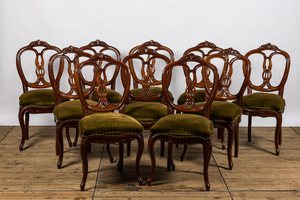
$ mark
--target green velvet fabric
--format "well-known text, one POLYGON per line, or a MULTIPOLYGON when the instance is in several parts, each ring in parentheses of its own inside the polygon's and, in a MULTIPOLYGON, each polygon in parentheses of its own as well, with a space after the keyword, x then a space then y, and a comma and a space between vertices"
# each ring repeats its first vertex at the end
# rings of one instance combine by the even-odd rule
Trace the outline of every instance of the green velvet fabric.
POLYGON ((131 117, 127 115, 118 113, 106 112, 108 113, 101 113, 89 115, 83 118, 79 121, 79 128, 82 136, 99 135, 117 135, 127 133, 134 133, 139 134, 143 131, 143 127, 138 121, 131 117))
MULTIPOLYGON (((162 88, 160 87, 150 87, 150 91, 154 94, 160 94, 162 92, 162 88)), ((137 95, 141 93, 143 89, 141 88, 137 88, 139 89, 132 89, 130 90, 132 94, 133 94, 137 95)), ((173 95, 169 90, 169 94, 172 102, 174 101, 174 99, 173 95)), ((153 102, 158 102, 161 100, 153 100, 153 102)), ((148 95, 145 95, 146 98, 148 95)))
MULTIPOLYGON (((78 120, 82 118, 83 116, 82 106, 80 100, 78 99, 70 101, 69 101, 62 103, 59 104, 54 108, 53 113, 55 117, 58 121, 73 120, 78 120)), ((98 103, 92 100, 87 100, 88 104, 92 105, 96 105, 98 103)), ((90 111, 89 110, 89 114, 97 113, 98 112, 90 111)))
MULTIPOLYGON (((213 121, 219 121, 234 122, 241 116, 243 111, 242 110, 240 107, 233 103, 222 101, 213 101, 211 108, 211 110, 210 119, 213 121)), ((204 105, 205 102, 197 102, 199 103, 195 103, 200 106, 204 105)), ((204 115, 204 112, 200 112, 196 114, 204 115)))
POLYGON ((202 116, 195 114, 171 114, 173 115, 168 115, 164 117, 159 120, 150 128, 150 132, 153 134, 163 134, 175 136, 192 136, 204 138, 211 138, 214 127, 213 122, 206 118, 202 116))
MULTIPOLYGON (((55 106, 55 94, 53 90, 51 89, 40 89, 36 90, 32 90, 24 93, 19 97, 19 105, 22 107, 33 105, 40 106, 55 106)), ((68 99, 62 98, 62 102, 68 101, 68 99)))
MULTIPOLYGON (((196 94, 194 100, 196 102, 201 102, 205 101, 205 91, 204 89, 202 90, 196 90, 196 94)), ((177 101, 178 106, 179 105, 182 105, 184 102, 185 104, 185 102, 187 98, 185 93, 182 93, 179 97, 177 101)), ((216 101, 223 101, 225 100, 219 99, 213 99, 216 101)))
POLYGON ((135 102, 137 103, 132 103, 125 106, 125 114, 130 116, 134 118, 140 122, 151 122, 156 121, 165 116, 168 114, 167 111, 167 106, 164 104, 157 102, 135 102))
POLYGON ((241 107, 253 110, 268 110, 278 112, 283 112, 285 107, 285 100, 280 96, 275 94, 269 93, 252 93, 254 94, 245 95, 242 102, 241 107))
MULTIPOLYGON (((122 95, 118 92, 114 90, 108 89, 107 90, 107 97, 106 97, 109 103, 114 104, 116 104, 120 102, 122 98, 122 95)), ((94 91, 93 99, 94 101, 98 101, 99 99, 99 98, 96 92, 96 88, 94 91)), ((88 89, 84 89, 83 92, 88 91, 88 89)))

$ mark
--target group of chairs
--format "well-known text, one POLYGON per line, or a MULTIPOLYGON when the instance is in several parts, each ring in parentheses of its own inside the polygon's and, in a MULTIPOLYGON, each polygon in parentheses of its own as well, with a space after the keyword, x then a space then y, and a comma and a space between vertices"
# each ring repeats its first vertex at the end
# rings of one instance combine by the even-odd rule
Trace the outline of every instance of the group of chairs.
POLYGON ((212 145, 211 140, 214 127, 218 129, 218 137, 221 141, 223 150, 226 146, 224 134, 226 128, 228 133, 227 146, 228 168, 232 169, 233 165, 232 156, 232 147, 235 142, 235 157, 238 157, 239 141, 239 125, 242 114, 248 115, 248 141, 251 141, 251 126, 252 116, 271 117, 276 117, 275 144, 275 153, 279 156, 279 146, 282 141, 282 133, 281 126, 285 103, 283 96, 284 87, 289 73, 290 59, 288 53, 269 43, 262 46, 243 55, 236 50, 231 48, 223 49, 207 41, 201 43, 185 51, 182 58, 175 61, 174 54, 171 49, 152 40, 132 48, 128 55, 122 60, 118 49, 99 40, 94 41, 85 46, 79 48, 70 46, 62 50, 43 41, 37 40, 22 48, 18 52, 16 58, 17 69, 23 84, 23 93, 19 99, 19 120, 22 133, 22 137, 19 149, 23 151, 25 140, 29 140, 29 114, 46 113, 53 113, 56 124, 56 153, 59 157, 57 167, 61 169, 64 155, 63 134, 64 129, 70 147, 76 145, 80 133, 81 139, 80 149, 83 166, 83 177, 80 187, 84 190, 88 172, 88 153, 91 149, 91 143, 105 143, 111 163, 114 159, 110 150, 110 144, 119 143, 119 155, 118 170, 123 171, 124 142, 127 146, 127 156, 131 155, 131 141, 136 140, 138 144, 136 159, 136 174, 139 184, 142 184, 139 166, 144 147, 143 130, 150 129, 150 135, 148 143, 148 149, 152 165, 148 185, 151 185, 155 170, 155 160, 154 145, 157 140, 161 141, 160 155, 164 157, 164 144, 168 144, 167 171, 175 170, 175 166, 172 156, 172 145, 184 145, 184 149, 180 158, 183 161, 188 145, 203 144, 204 178, 206 190, 210 189, 208 174, 208 167, 212 152, 212 145), (272 85, 272 75, 273 59, 281 56, 284 60, 282 78, 278 85, 272 85), (32 51, 36 77, 32 82, 25 78, 25 72, 29 71, 24 65, 29 62, 28 57, 32 51), (257 84, 250 79, 260 74, 250 74, 254 64, 262 68, 262 83, 257 84), (184 88, 176 103, 171 91, 175 89, 184 88), (72 143, 69 132, 69 128, 75 128, 76 132, 75 138, 72 143), (255 63, 249 60, 257 55, 261 57, 262 64, 255 63), (234 82, 232 77, 238 77, 238 83, 234 82), (50 56, 50 60, 45 60, 46 55, 50 56), (156 75, 160 69, 162 75, 156 75))

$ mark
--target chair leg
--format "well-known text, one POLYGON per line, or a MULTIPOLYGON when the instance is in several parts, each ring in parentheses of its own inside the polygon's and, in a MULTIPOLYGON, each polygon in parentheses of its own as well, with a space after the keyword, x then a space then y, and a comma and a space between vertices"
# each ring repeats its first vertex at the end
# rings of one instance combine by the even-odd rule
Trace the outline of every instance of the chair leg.
POLYGON ((251 142, 251 132, 252 120, 252 116, 250 115, 248 115, 248 142, 251 142))
POLYGON ((280 151, 279 147, 280 135, 282 121, 282 117, 279 115, 277 116, 276 117, 276 123, 275 138, 275 151, 277 156, 279 155, 280 151))
POLYGON ((76 133, 75 138, 73 142, 73 146, 76 147, 79 135, 79 127, 77 126, 74 128, 76 129, 76 133))
POLYGON ((83 191, 85 187, 87 177, 88 173, 88 160, 87 156, 88 146, 91 144, 89 143, 88 143, 86 139, 83 139, 80 146, 80 150, 82 162, 82 166, 83 176, 82 181, 80 185, 81 191, 83 191))
POLYGON ((172 148, 173 144, 170 142, 168 142, 168 150, 167 165, 167 171, 171 171, 171 169, 173 161, 171 160, 173 160, 172 157, 172 148))
POLYGON ((123 161, 124 147, 124 143, 123 142, 119 142, 119 161, 117 165, 119 171, 123 171, 123 161))
POLYGON ((235 127, 235 135, 234 139, 235 143, 235 157, 238 157, 239 149, 239 123, 237 123, 235 127))
POLYGON ((69 128, 70 127, 66 127, 66 137, 70 148, 71 146, 72 148, 72 143, 70 139, 69 128))
POLYGON ((58 145, 59 154, 59 158, 57 164, 57 168, 60 169, 61 169, 63 160, 64 147, 63 144, 63 136, 62 132, 63 126, 62 128, 59 124, 56 132, 56 138, 58 145))
POLYGON ((110 144, 106 144, 107 152, 109 157, 110 163, 113 163, 114 158, 113 157, 110 150, 110 144))
POLYGON ((183 161, 187 150, 187 145, 184 145, 184 148, 182 153, 180 157, 180 160, 183 161))
POLYGON ((281 145, 282 143, 282 114, 279 114, 279 115, 281 119, 281 124, 279 136, 279 143, 277 144, 281 145))
POLYGON ((131 154, 131 141, 127 141, 127 156, 130 156, 131 154))
POLYGON ((210 189, 210 184, 208 176, 208 169, 210 160, 212 153, 212 145, 210 140, 206 141, 203 145, 203 149, 204 165, 204 178, 206 190, 209 191, 210 189))
POLYGON ((234 125, 230 125, 227 127, 228 131, 228 139, 227 150, 228 162, 229 168, 231 171, 233 167, 232 154, 233 139, 235 138, 235 127, 234 125))
POLYGON ((160 156, 163 157, 164 157, 164 152, 165 146, 164 141, 161 141, 161 152, 160 156))
POLYGON ((222 127, 221 127, 219 128, 218 129, 218 138, 220 135, 222 149, 224 150, 226 146, 224 133, 225 131, 226 130, 222 127))
POLYGON ((154 145, 156 141, 156 138, 151 135, 148 142, 148 151, 150 156, 151 162, 151 166, 152 164, 150 175, 147 182, 148 186, 151 186, 151 183, 154 175, 156 164, 154 149, 154 145))
POLYGON ((142 179, 140 174, 140 170, 138 169, 140 169, 139 165, 140 167, 140 162, 141 158, 144 148, 144 141, 142 137, 141 136, 137 136, 138 148, 136 158, 136 174, 140 187, 142 184, 142 179))
POLYGON ((28 134, 28 129, 29 117, 29 113, 26 113, 20 109, 19 112, 18 116, 19 118, 19 122, 22 134, 21 141, 19 146, 19 150, 22 151, 23 151, 25 142, 26 139, 27 141, 29 137, 28 134), (25 120, 24 122, 24 118, 25 116, 25 120))

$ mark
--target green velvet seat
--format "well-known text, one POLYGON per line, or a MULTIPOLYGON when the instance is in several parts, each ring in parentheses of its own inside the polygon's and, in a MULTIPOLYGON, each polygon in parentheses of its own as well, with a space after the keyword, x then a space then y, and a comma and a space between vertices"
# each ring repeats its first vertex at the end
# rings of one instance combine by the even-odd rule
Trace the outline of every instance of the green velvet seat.
MULTIPOLYGON (((160 87, 150 87, 151 94, 152 92, 155 95, 157 95, 161 93, 162 92, 162 88, 160 87)), ((143 88, 138 88, 136 89, 132 89, 130 90, 132 94, 137 95, 139 95, 143 90, 143 88)), ((173 103, 174 99, 173 94, 169 91, 169 94, 172 101, 173 103)), ((156 100, 152 100, 155 102, 160 102, 160 99, 156 100)), ((148 97, 148 95, 145 95, 145 97, 148 97)))
POLYGON ((167 115, 167 106, 164 104, 157 102, 135 102, 137 103, 132 103, 125 106, 125 114, 126 114, 134 118, 140 122, 154 122, 167 115))
MULTIPOLYGON (((53 90, 51 89, 39 89, 37 90, 33 90, 23 93, 19 98, 19 103, 21 107, 32 106, 32 105, 39 106, 55 106, 55 95, 53 90)), ((62 98, 62 102, 67 101, 68 101, 68 99, 62 98)))
POLYGON ((144 131, 142 126, 138 121, 131 117, 127 115, 118 113, 106 112, 108 113, 104 113, 92 114, 85 117, 79 121, 79 127, 81 135, 81 136, 85 136, 85 137, 93 135, 119 135, 129 133, 135 133, 140 134, 144 131))
MULTIPOLYGON (((114 90, 110 89, 107 89, 107 95, 106 97, 108 101, 112 104, 116 104, 120 102, 122 98, 122 95, 118 92, 114 90)), ((98 95, 96 93, 96 89, 94 90, 93 99, 94 101, 98 101, 99 99, 98 95)), ((85 92, 89 89, 84 89, 83 92, 85 92)))
POLYGON ((275 94, 269 93, 252 93, 254 94, 245 95, 243 98, 242 105, 241 103, 242 108, 253 110, 267 110, 277 112, 283 112, 285 107, 285 99, 280 96, 275 94))
MULTIPOLYGON (((81 103, 79 99, 77 99, 75 100, 69 101, 62 103, 59 104, 54 108, 53 113, 56 119, 61 122, 63 121, 70 120, 80 120, 83 116, 82 107, 81 103)), ((92 105, 96 105, 98 103, 92 100, 87 100, 88 103, 92 105)), ((91 115, 92 114, 97 112, 93 112, 89 111, 91 115)))
POLYGON ((203 139, 210 139, 212 135, 214 127, 214 125, 212 121, 202 116, 195 114, 172 114, 174 115, 169 115, 164 117, 159 120, 150 128, 150 132, 154 135, 165 134, 174 136, 179 137, 199 137, 203 139))
MULTIPOLYGON (((210 119, 213 121, 223 121, 231 123, 236 121, 242 114, 242 108, 233 103, 221 101, 213 101, 211 109, 210 119)), ((205 105, 204 104, 204 102, 199 102, 195 104, 199 106, 205 105)), ((203 111, 197 114, 204 115, 203 111)))

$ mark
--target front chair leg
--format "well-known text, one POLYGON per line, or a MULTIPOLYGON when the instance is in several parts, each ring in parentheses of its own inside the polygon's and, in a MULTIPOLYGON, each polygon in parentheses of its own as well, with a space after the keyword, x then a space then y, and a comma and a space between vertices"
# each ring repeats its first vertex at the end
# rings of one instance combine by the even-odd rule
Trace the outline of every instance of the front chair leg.
POLYGON ((210 184, 208 176, 208 169, 210 160, 212 153, 212 147, 211 140, 207 140, 203 145, 203 149, 204 165, 204 178, 206 190, 209 191, 210 189, 210 184))
POLYGON ((151 186, 151 183, 154 175, 156 164, 154 149, 154 145, 156 141, 156 137, 151 135, 148 142, 148 151, 150 156, 152 168, 151 166, 151 172, 147 182, 148 186, 151 186))
POLYGON ((110 163, 113 163, 114 158, 113 157, 110 150, 110 144, 108 144, 110 143, 106 144, 107 152, 109 157, 110 163))
POLYGON ((124 144, 122 140, 120 143, 119 141, 119 161, 117 165, 119 171, 123 171, 123 160, 124 148, 124 144))
POLYGON ((187 150, 187 145, 184 145, 184 148, 182 153, 180 157, 180 160, 183 161, 187 150))
POLYGON ((141 136, 137 136, 138 149, 136 157, 136 174, 140 187, 142 184, 142 180, 139 169, 141 157, 144 149, 144 141, 142 137, 141 136))
POLYGON ((87 140, 83 138, 80 146, 80 150, 82 162, 82 166, 83 176, 82 181, 80 185, 81 191, 83 191, 85 187, 87 177, 88 173, 88 160, 87 156, 88 150, 88 146, 90 145, 87 141, 87 140))
POLYGON ((77 126, 74 128, 76 129, 76 133, 75 138, 73 142, 73 146, 76 147, 79 135, 79 127, 77 126))

